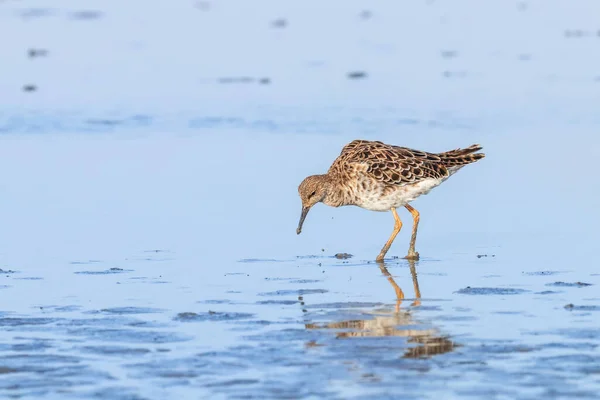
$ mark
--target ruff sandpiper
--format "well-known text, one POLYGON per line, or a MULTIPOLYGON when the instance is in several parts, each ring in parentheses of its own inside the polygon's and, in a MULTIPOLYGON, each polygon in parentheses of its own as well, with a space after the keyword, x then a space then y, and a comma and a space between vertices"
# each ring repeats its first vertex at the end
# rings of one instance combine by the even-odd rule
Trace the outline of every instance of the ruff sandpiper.
POLYGON ((408 253, 405 258, 415 260, 419 258, 419 254, 415 250, 415 245, 420 214, 409 203, 432 190, 461 168, 486 156, 482 153, 476 153, 483 148, 476 144, 463 149, 458 149, 440 153, 432 153, 386 144, 379 141, 355 140, 345 146, 326 174, 309 176, 303 180, 298 189, 302 203, 302 212, 296 234, 301 233, 303 223, 311 207, 320 202, 333 207, 353 205, 372 211, 391 211, 395 220, 395 225, 391 235, 376 258, 378 262, 382 261, 402 226, 396 208, 403 206, 412 214, 414 223, 408 253))

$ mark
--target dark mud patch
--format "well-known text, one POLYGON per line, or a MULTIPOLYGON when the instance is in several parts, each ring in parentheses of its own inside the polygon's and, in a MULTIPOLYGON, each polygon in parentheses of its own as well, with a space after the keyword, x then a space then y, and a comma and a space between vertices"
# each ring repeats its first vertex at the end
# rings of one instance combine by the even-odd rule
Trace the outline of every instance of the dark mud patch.
POLYGON ((578 288, 592 286, 592 284, 591 283, 579 282, 568 282, 556 281, 558 282, 550 283, 546 284, 546 286, 561 287, 580 287, 578 288))
POLYGON ((208 383, 210 384, 205 384, 204 387, 228 387, 244 385, 250 385, 259 383, 261 381, 254 379, 230 379, 232 380, 227 380, 218 382, 208 383))
POLYGON ((526 293, 529 291, 523 289, 507 288, 480 287, 471 287, 467 287, 462 289, 454 293, 470 295, 516 295, 526 293))
POLYGON ((562 273, 564 273, 564 271, 533 271, 531 272, 523 272, 524 275, 535 276, 547 276, 554 275, 562 273))
POLYGON ((569 311, 600 311, 600 306, 594 305, 580 305, 568 304, 564 306, 564 310, 565 309, 569 311))
POLYGON ((549 295, 563 293, 559 291, 545 290, 547 291, 535 292, 535 294, 542 295, 549 295))
POLYGON ((349 259, 353 257, 353 255, 348 253, 338 253, 334 255, 335 258, 340 259, 349 259))
POLYGON ((295 257, 298 259, 319 259, 326 258, 326 256, 322 255, 300 255, 295 257))
MULTIPOLYGON (((118 315, 113 317, 99 318, 89 318, 62 320, 58 323, 59 326, 74 327, 87 327, 92 328, 97 327, 101 328, 130 326, 133 327, 163 327, 166 325, 152 321, 145 321, 133 318, 123 317, 118 315)), ((93 311, 92 314, 100 314, 100 311, 93 311)))
POLYGON ((133 272, 133 270, 126 270, 121 268, 117 268, 116 267, 101 271, 80 271, 74 272, 75 274, 86 275, 103 275, 118 274, 130 272, 133 272))
POLYGON ((295 280, 290 280, 289 283, 294 284, 304 284, 317 283, 322 282, 322 280, 308 279, 293 279, 295 280))
POLYGON ((0 343, 0 351, 27 352, 45 351, 52 348, 51 341, 46 339, 22 339, 27 341, 20 343, 0 343))
POLYGON ((225 312, 220 312, 210 311, 205 313, 185 312, 177 314, 177 315, 174 319, 175 321, 184 322, 226 321, 233 321, 253 318, 255 314, 247 313, 225 312))
POLYGON ((222 300, 218 300, 214 299, 216 300, 202 300, 197 302, 197 303, 202 304, 218 304, 216 305, 225 304, 235 304, 230 300, 226 299, 222 300))
POLYGON ((40 325, 46 325, 58 322, 61 319, 53 318, 20 318, 16 317, 12 318, 8 317, 6 318, 0 318, 0 326, 3 327, 33 326, 40 325))
POLYGON ((257 301, 256 304, 263 305, 293 305, 299 303, 299 301, 297 300, 267 300, 263 301, 257 301))
POLYGON ((165 310, 153 308, 135 307, 118 307, 114 308, 109 308, 100 310, 101 313, 105 313, 121 315, 140 314, 160 313, 165 311, 165 310))
POLYGON ((136 348, 121 346, 84 346, 77 349, 83 352, 100 355, 119 356, 138 356, 146 354, 152 352, 148 349, 144 348, 136 348))
POLYGON ((281 290, 270 292, 259 293, 258 296, 289 296, 293 295, 295 296, 300 295, 317 294, 321 294, 328 293, 328 290, 324 289, 300 289, 296 290, 281 290))
POLYGON ((110 342, 131 343, 142 343, 146 344, 151 343, 174 343, 187 341, 193 338, 173 332, 133 329, 101 329, 94 327, 84 327, 79 329, 71 329, 66 332, 70 335, 77 336, 93 340, 97 340, 110 342))
POLYGON ((0 269, 0 274, 6 274, 4 275, 14 274, 17 272, 13 270, 6 270, 0 269))

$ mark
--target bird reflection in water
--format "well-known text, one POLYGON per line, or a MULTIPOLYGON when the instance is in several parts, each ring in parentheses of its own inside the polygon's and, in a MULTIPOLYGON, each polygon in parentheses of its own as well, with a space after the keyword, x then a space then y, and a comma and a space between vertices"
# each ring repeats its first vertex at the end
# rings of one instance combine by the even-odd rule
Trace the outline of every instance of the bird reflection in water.
MULTIPOLYGON (((418 345, 405 350, 403 358, 424 358, 449 352, 459 346, 436 329, 416 329, 417 326, 422 325, 419 321, 414 320, 410 310, 402 310, 401 305, 405 297, 404 293, 395 281, 383 262, 378 263, 381 271, 393 288, 396 294, 396 302, 394 310, 390 315, 382 315, 378 312, 372 319, 356 320, 351 320, 321 324, 315 323, 305 323, 305 329, 333 329, 346 330, 336 334, 336 338, 385 337, 397 336, 407 338, 408 343, 413 343, 418 345)), ((412 277, 415 298, 410 307, 419 307, 421 303, 421 297, 414 260, 408 260, 412 277)))

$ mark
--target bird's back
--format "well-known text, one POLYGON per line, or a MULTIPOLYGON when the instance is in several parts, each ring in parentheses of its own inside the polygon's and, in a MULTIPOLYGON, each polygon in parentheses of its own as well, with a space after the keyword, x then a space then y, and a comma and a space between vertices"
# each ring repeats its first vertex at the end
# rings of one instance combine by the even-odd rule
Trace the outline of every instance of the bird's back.
POLYGON ((483 158, 484 154, 476 152, 482 148, 478 144, 462 149, 457 149, 441 153, 433 153, 397 146, 389 145, 378 141, 354 140, 345 146, 330 168, 328 174, 336 181, 339 192, 331 197, 331 204, 340 205, 354 204, 371 210, 382 211, 401 206, 430 191, 463 166, 483 158))
POLYGON ((463 166, 485 157, 484 153, 475 153, 483 148, 477 144, 461 149, 457 149, 441 153, 431 153, 399 146, 389 145, 379 141, 355 140, 345 146, 330 168, 329 173, 338 173, 353 172, 358 169, 380 181, 391 184, 400 185, 414 183, 427 178, 441 179, 447 177, 463 166))

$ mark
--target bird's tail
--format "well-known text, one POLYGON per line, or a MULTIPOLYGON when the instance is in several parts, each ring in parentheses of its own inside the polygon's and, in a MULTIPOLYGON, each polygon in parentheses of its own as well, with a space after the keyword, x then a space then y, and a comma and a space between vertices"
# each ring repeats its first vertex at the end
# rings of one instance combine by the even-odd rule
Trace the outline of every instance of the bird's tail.
POLYGON ((447 167, 461 167, 468 164, 475 162, 485 157, 485 153, 477 153, 477 151, 481 150, 482 146, 478 144, 475 144, 465 148, 453 150, 437 154, 441 159, 443 164, 447 167))

